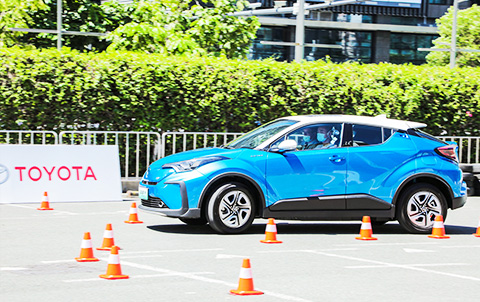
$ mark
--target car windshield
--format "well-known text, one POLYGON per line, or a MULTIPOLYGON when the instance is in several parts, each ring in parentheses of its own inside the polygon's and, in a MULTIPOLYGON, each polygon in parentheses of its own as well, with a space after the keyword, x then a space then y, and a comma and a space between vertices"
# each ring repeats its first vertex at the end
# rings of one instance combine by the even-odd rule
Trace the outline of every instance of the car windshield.
POLYGON ((255 148, 265 141, 278 133, 288 127, 298 122, 297 121, 287 120, 277 120, 272 122, 271 122, 257 128, 226 145, 226 148, 230 148, 234 149, 241 148, 248 148, 252 149, 255 148))

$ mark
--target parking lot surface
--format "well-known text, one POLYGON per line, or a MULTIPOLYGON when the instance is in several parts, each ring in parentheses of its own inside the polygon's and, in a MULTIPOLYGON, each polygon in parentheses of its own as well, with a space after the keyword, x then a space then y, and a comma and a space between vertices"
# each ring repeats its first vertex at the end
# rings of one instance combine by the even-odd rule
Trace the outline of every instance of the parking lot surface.
POLYGON ((446 232, 450 239, 432 239, 424 235, 407 234, 395 221, 373 228, 374 241, 355 240, 359 233, 361 222, 309 222, 277 220, 278 238, 284 243, 271 245, 260 243, 265 237, 265 219, 257 219, 248 233, 239 235, 218 235, 207 226, 188 226, 177 220, 139 211, 138 215, 143 224, 126 224, 132 199, 120 202, 50 203, 54 211, 38 211, 39 204, 0 204, 0 301, 276 301, 427 301, 480 301, 480 238, 474 236, 480 219, 480 197, 470 197, 464 208, 449 212, 445 225, 446 232), (106 280, 98 277, 106 272, 110 252, 94 250, 94 256, 101 260, 97 262, 78 262, 73 259, 79 256, 84 232, 90 232, 94 249, 101 246, 107 222, 112 224, 115 244, 122 248, 119 252, 122 273, 131 277, 125 280, 106 280), (243 297, 230 295, 229 290, 237 288, 243 258, 250 258, 255 289, 263 291, 264 295, 243 297))

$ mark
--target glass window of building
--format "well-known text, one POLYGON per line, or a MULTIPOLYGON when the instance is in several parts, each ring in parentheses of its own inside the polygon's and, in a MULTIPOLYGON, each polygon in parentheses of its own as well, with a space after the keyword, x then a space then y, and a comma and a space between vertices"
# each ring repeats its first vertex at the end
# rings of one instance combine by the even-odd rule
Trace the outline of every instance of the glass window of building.
POLYGON ((256 38, 253 42, 248 53, 247 58, 251 60, 264 59, 269 58, 273 58, 279 61, 284 61, 288 59, 287 56, 288 52, 287 47, 289 46, 273 45, 264 45, 259 41, 277 41, 281 42, 286 41, 286 28, 280 27, 267 27, 263 26, 258 29, 256 38))
POLYGON ((422 35, 404 34, 392 33, 390 40, 391 41, 390 48, 390 62, 398 64, 409 63, 417 64, 417 65, 426 63, 426 57, 429 53, 425 51, 418 51, 417 48, 429 48, 433 46, 433 41, 438 37, 435 35, 422 35))
POLYGON ((338 48, 305 47, 305 59, 309 61, 323 59, 328 55, 333 62, 358 61, 369 63, 372 61, 372 33, 368 32, 360 32, 316 29, 310 28, 306 28, 305 33, 305 39, 306 43, 317 44, 332 44, 341 46, 338 48))

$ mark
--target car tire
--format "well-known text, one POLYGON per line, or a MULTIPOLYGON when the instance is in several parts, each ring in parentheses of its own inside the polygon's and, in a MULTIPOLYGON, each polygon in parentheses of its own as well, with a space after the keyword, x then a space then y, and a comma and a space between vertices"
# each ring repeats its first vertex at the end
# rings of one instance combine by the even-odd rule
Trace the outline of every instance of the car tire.
POLYGON ((255 213, 255 204, 252 195, 247 187, 240 183, 234 182, 222 185, 216 188, 210 196, 207 207, 207 219, 211 227, 217 232, 225 234, 230 234, 241 233, 250 227, 254 219, 255 213))
POLYGON ((188 225, 197 226, 201 225, 205 225, 207 223, 207 219, 204 217, 200 217, 202 218, 179 218, 179 220, 188 225))
POLYGON ((401 194, 397 209, 397 218, 401 226, 409 232, 411 233, 426 234, 432 232, 433 225, 436 215, 442 215, 445 221, 447 211, 447 205, 445 197, 440 190, 431 184, 423 183, 418 183, 409 187, 401 194))

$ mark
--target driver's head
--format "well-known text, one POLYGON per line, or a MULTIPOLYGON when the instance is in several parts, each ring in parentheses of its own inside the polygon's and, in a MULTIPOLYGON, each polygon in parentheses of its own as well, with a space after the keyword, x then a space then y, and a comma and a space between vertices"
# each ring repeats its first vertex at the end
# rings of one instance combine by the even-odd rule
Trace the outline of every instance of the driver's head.
POLYGON ((303 131, 305 137, 304 138, 305 142, 308 142, 315 139, 316 137, 316 135, 315 128, 305 128, 303 131))

